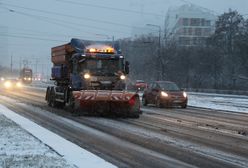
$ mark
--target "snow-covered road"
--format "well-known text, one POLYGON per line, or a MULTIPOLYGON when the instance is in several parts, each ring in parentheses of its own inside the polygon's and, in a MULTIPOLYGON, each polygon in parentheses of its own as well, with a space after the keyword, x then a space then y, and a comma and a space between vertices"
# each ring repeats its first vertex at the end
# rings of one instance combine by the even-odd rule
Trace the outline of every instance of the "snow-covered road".
MULTIPOLYGON (((15 167, 13 168, 22 167, 48 167, 52 166, 59 167, 101 167, 105 168, 116 167, 111 164, 91 153, 43 128, 36 124, 22 117, 10 110, 0 104, 0 128, 1 132, 0 139, 0 167, 15 167)), ((188 106, 207 108, 235 112, 248 113, 248 96, 229 95, 213 94, 200 93, 188 92, 189 99, 188 106)), ((139 96, 143 96, 141 92, 139 96)))

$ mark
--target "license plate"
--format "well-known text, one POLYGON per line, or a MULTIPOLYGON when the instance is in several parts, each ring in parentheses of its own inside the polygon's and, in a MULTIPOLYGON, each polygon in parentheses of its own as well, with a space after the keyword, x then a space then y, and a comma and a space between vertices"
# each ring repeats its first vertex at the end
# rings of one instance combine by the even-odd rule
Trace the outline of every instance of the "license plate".
POLYGON ((181 103, 183 101, 177 100, 172 101, 175 103, 181 103))
POLYGON ((97 81, 97 77, 93 77, 95 76, 91 77, 91 81, 97 81))

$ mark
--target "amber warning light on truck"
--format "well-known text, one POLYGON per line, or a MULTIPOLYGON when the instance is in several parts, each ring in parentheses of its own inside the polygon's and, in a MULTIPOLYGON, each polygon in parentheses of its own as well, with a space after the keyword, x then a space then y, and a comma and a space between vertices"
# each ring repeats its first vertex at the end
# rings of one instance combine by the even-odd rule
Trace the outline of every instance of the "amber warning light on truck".
POLYGON ((86 50, 87 53, 114 53, 115 51, 115 49, 110 46, 102 45, 91 45, 87 47, 86 50))

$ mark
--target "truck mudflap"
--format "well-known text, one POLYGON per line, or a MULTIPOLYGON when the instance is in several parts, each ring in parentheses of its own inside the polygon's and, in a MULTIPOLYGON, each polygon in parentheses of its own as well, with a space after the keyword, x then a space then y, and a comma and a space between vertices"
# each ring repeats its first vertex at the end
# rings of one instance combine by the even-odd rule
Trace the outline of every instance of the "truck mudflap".
POLYGON ((140 113, 141 113, 140 108, 139 94, 135 93, 126 91, 106 90, 82 90, 80 91, 73 91, 73 95, 75 103, 75 108, 79 112, 84 112, 96 114, 109 114, 120 115, 130 117, 138 118, 140 113))

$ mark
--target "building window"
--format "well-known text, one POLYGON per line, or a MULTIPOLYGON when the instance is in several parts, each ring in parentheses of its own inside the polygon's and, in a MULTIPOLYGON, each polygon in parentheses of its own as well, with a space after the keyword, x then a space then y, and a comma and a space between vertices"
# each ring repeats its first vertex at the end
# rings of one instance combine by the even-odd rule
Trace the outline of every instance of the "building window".
POLYGON ((195 35, 197 36, 201 36, 202 34, 201 30, 202 32, 202 29, 200 28, 196 28, 195 31, 195 35))
POLYGON ((188 37, 179 37, 179 44, 182 45, 190 45, 190 38, 188 37))
POLYGON ((192 28, 189 28, 188 31, 188 35, 192 35, 193 33, 193 32, 192 28))
POLYGON ((190 26, 200 26, 200 19, 198 18, 191 18, 190 21, 190 26))
POLYGON ((211 34, 211 28, 205 28, 204 31, 204 36, 210 36, 211 34))
POLYGON ((183 35, 184 31, 184 30, 185 29, 181 28, 177 30, 176 33, 176 34, 181 35, 183 35))
POLYGON ((211 24, 210 20, 206 20, 205 22, 205 26, 210 26, 211 24))
POLYGON ((201 26, 205 26, 205 19, 201 19, 201 26))
POLYGON ((183 26, 189 26, 189 19, 187 18, 183 18, 183 26))
POLYGON ((187 28, 183 28, 183 35, 187 35, 187 28))

